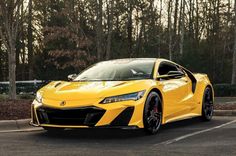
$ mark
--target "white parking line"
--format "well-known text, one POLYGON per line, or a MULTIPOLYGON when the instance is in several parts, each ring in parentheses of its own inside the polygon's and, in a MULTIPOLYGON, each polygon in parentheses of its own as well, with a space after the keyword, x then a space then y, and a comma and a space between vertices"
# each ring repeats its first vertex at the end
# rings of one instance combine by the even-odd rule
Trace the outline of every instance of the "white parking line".
POLYGON ((44 130, 41 128, 31 128, 27 129, 23 129, 11 130, 4 130, 0 131, 0 133, 8 133, 21 132, 26 132, 39 131, 44 130))
POLYGON ((224 127, 231 124, 236 123, 236 120, 234 120, 220 125, 218 126, 217 126, 207 129, 195 132, 188 134, 172 139, 156 144, 153 146, 157 145, 161 145, 160 144, 164 145, 168 145, 179 141, 193 136, 203 133, 211 131, 217 129, 224 127))

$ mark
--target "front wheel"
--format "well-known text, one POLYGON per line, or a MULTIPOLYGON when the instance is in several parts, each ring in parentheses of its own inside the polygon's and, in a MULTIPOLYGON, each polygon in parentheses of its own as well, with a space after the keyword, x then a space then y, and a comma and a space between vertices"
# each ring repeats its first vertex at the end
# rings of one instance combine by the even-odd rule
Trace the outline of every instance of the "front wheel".
POLYGON ((210 121, 212 119, 213 113, 213 96, 212 89, 209 87, 207 87, 204 92, 202 106, 202 116, 201 116, 204 122, 205 121, 210 121))
POLYGON ((144 125, 144 129, 147 133, 152 134, 156 134, 158 131, 161 125, 162 119, 162 115, 161 104, 162 104, 160 96, 155 92, 150 92, 148 96, 145 103, 144 110, 143 119, 144 125))

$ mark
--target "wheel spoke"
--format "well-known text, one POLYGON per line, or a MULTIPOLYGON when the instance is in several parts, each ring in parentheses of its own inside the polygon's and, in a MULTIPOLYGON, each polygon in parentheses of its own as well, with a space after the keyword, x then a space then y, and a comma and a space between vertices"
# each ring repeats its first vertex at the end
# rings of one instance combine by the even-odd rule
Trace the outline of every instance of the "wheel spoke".
POLYGON ((161 113, 159 112, 153 112, 153 111, 149 114, 151 114, 147 119, 147 121, 149 125, 149 127, 151 127, 156 128, 159 124, 161 116, 161 113))
POLYGON ((161 113, 159 112, 157 112, 154 114, 155 118, 160 119, 161 113))
POLYGON ((153 119, 153 117, 151 116, 149 117, 148 117, 147 121, 149 125, 150 125, 150 124, 153 119))

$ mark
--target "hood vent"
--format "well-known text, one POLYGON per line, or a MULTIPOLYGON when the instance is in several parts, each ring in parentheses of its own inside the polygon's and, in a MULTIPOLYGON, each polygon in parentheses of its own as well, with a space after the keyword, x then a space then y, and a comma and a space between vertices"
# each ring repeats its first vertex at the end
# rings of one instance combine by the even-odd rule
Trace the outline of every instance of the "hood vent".
POLYGON ((62 83, 60 82, 56 84, 55 85, 54 87, 56 88, 57 87, 62 83))

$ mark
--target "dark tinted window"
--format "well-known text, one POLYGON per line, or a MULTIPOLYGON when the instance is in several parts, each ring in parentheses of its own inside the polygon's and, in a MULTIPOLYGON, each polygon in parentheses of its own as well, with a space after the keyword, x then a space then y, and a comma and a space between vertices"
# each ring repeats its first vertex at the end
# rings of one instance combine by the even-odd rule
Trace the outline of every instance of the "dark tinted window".
POLYGON ((166 62, 162 62, 159 66, 158 71, 159 75, 167 75, 169 71, 178 71, 179 70, 176 66, 176 65, 166 62))

